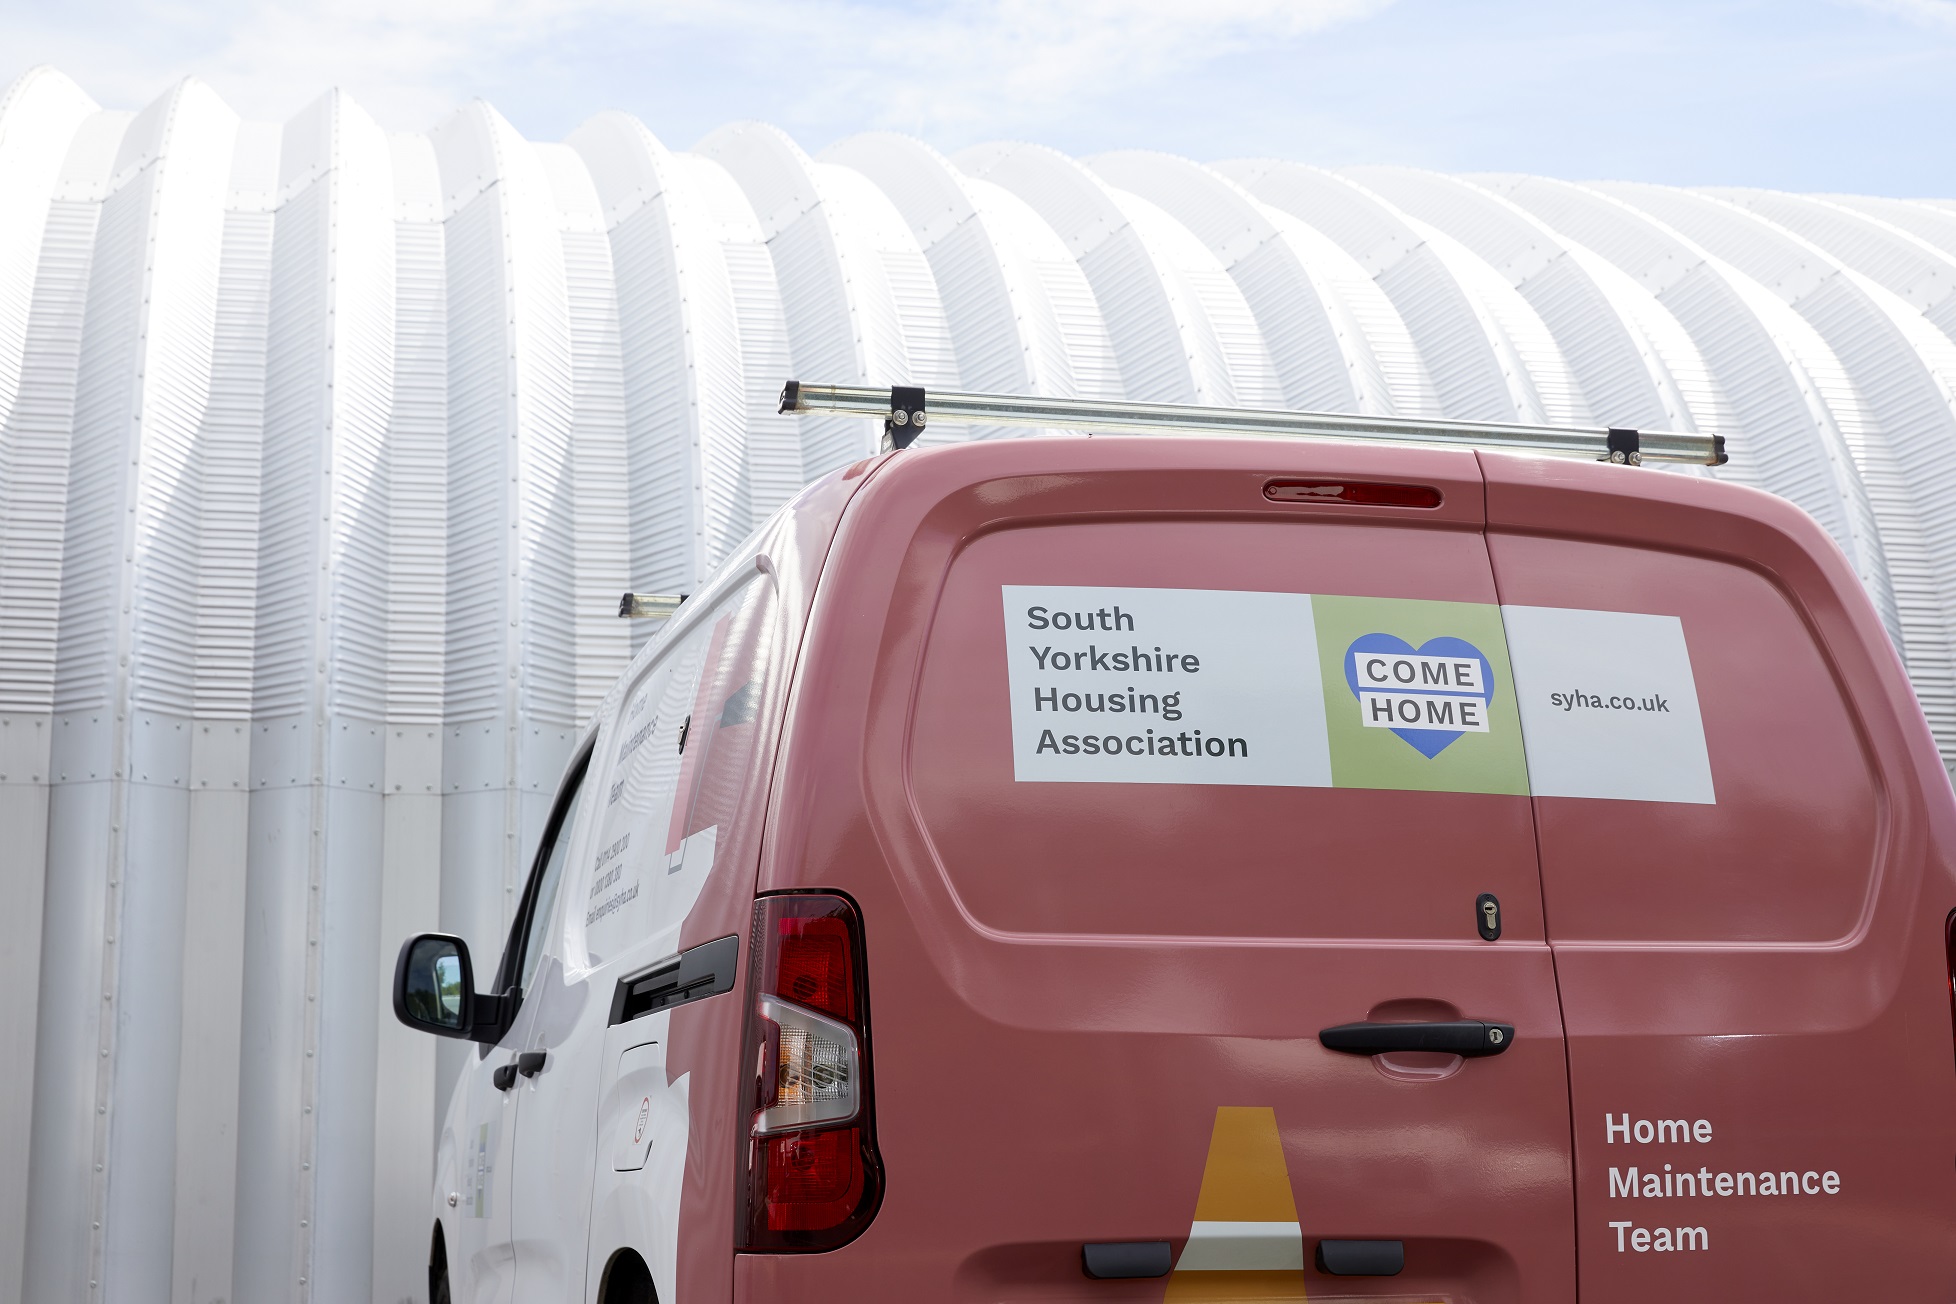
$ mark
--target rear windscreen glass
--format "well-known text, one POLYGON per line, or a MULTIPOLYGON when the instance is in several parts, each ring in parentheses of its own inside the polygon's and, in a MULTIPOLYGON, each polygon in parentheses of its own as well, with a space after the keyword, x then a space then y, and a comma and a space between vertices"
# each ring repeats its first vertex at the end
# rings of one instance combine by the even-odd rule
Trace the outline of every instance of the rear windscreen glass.
POLYGON ((979 922, 1010 933, 1318 937, 1471 937, 1473 901, 1489 891, 1516 902, 1523 936, 1539 902, 1524 756, 1486 550, 1477 531, 1390 528, 1339 522, 1156 521, 1033 527, 984 535, 956 556, 938 602, 913 717, 908 779, 940 872, 979 922))

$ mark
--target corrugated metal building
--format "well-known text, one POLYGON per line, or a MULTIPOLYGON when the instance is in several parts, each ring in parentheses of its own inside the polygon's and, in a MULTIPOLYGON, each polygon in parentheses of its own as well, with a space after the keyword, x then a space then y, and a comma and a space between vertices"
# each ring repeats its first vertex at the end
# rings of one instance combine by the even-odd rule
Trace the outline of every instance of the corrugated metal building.
POLYGON ((16 1057, 0 1081, 0 1300, 406 1300, 424 1290, 426 1182, 451 1053, 392 1024, 384 989, 399 939, 438 926, 493 954, 574 728, 629 656, 634 630, 611 615, 621 589, 687 590, 800 483, 871 451, 873 423, 773 413, 784 378, 1723 432, 1732 476, 1792 498, 1845 548, 1895 634, 1947 757, 1956 753, 1956 203, 1610 184, 1117 154, 1080 162, 1032 145, 987 145, 950 160, 905 137, 861 135, 812 158, 775 128, 733 125, 676 154, 629 116, 600 115, 560 144, 527 143, 487 104, 468 105, 428 135, 389 135, 338 93, 284 124, 247 123, 193 80, 137 113, 103 111, 63 75, 37 69, 0 99, 0 983, 0 1040, 16 1057))

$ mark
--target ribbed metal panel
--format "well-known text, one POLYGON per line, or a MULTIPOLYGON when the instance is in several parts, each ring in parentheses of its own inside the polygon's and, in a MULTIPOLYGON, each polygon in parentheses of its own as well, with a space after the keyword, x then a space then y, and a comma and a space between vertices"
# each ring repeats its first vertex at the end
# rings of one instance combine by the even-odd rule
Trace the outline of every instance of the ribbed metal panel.
POLYGON ((70 81, 44 69, 23 76, 0 102, 0 191, 10 198, 0 206, 0 712, 47 712, 51 702, 72 390, 95 207, 55 199, 70 141, 96 108, 70 81))
POLYGON ((969 172, 1004 187, 1026 204, 1058 235, 1081 270, 1097 303, 1119 371, 1123 398, 1165 402, 1202 402, 1198 395, 1231 390, 1231 380, 1210 324, 1199 319, 1202 303, 1160 259, 1164 251, 1135 225, 1133 212, 1124 207, 1118 194, 1079 164, 1051 150, 1032 146, 999 146, 965 152, 958 162, 969 172))
POLYGON ((96 204, 57 200, 48 206, 19 363, 19 383, 0 436, 0 494, 6 506, 0 513, 0 710, 44 713, 52 709, 59 602, 77 369, 99 208, 96 204))
POLYGON ((1101 308, 1081 267, 1058 234, 1026 202, 1002 186, 974 177, 964 179, 979 214, 997 233, 997 246, 1031 324, 1033 382, 1030 392, 1085 398, 1118 398, 1122 396, 1119 368, 1101 308))
MULTIPOLYGON (((1000 236, 967 182, 943 156, 908 138, 880 134, 855 137, 830 149, 823 157, 869 179, 897 209, 924 259, 942 310, 944 335, 937 338, 928 294, 906 249, 897 254, 911 316, 922 315, 926 337, 908 331, 912 339, 928 338, 931 357, 918 359, 939 375, 959 375, 962 386, 1007 392, 1041 392, 1039 384, 1071 386, 1071 371, 1045 305, 1044 298, 1012 255, 1011 240, 1000 236)), ((981 432, 985 438, 1027 432, 1008 429, 981 432)), ((927 439, 943 438, 941 430, 931 430, 927 439)))
POLYGON ((1645 289, 1596 253, 1559 235, 1547 224, 1490 189, 1467 180, 1399 168, 1363 168, 1352 174, 1409 214, 1445 230, 1505 278, 1524 297, 1553 336, 1594 418, 1610 425, 1686 429, 1715 428, 1716 392, 1707 389, 1702 365, 1682 328, 1645 289))
POLYGON ((451 722, 490 718, 502 704, 502 671, 511 616, 505 615, 503 597, 513 559, 507 540, 512 516, 506 488, 515 477, 507 445, 511 379, 506 372, 510 348, 499 219, 501 192, 493 190, 476 196, 446 220, 448 352, 448 578, 446 603, 445 715, 451 722))
MULTIPOLYGON (((887 133, 847 139, 815 160, 775 127, 735 124, 678 153, 628 116, 601 114, 560 145, 528 143, 487 104, 470 104, 425 135, 388 136, 337 92, 282 124, 242 123, 206 86, 188 80, 137 114, 103 112, 59 73, 36 69, 0 95, 0 827, 10 909, 0 916, 1 1042, 33 1050, 0 1087, 0 1264, 0 1300, 195 1300, 403 1299, 423 1291, 434 1128, 466 1049, 396 1027, 385 996, 393 946, 422 928, 461 932, 491 966, 576 731, 647 631, 611 616, 624 588, 691 592, 804 482, 876 449, 874 421, 776 412, 783 380, 1689 429, 1726 434, 1734 461, 1714 474, 1776 491, 1810 511, 1846 550, 1895 636, 1947 761, 1956 756, 1956 395, 1956 208, 1946 202, 1439 176, 1389 167, 1338 174, 1278 161, 1203 164, 1137 151, 1080 163, 1037 145, 984 145, 953 158, 887 133)), ((979 433, 938 421, 932 443, 979 433)))
MULTIPOLYGON (((1956 507, 1932 487, 1956 474, 1956 414, 1951 407, 1956 349, 1912 306, 1795 232, 1726 199, 1638 187, 1624 194, 1685 232, 1783 300, 1813 328, 1839 363, 1839 374, 1823 373, 1828 408, 1844 416, 1842 430, 1864 482, 1895 598, 1900 643, 1922 702, 1940 735, 1956 728, 1956 683, 1951 679, 1950 636, 1956 625, 1956 507)), ((1838 222, 1805 224, 1851 240, 1850 247, 1866 259, 1887 244, 1868 222, 1854 223, 1844 231, 1838 222)), ((1920 250, 1907 266, 1899 249, 1875 261, 1876 269, 1919 290, 1926 280, 1920 250)))
MULTIPOLYGON (((870 380, 870 358, 862 295, 843 271, 841 254, 822 204, 811 160, 775 128, 742 123, 716 131, 700 142, 698 151, 724 168, 745 194, 755 214, 772 259, 793 361, 800 374, 826 369, 863 381, 870 380)), ((812 478, 870 453, 877 435, 862 424, 830 416, 801 419, 803 472, 812 478)), ((874 383, 898 383, 899 378, 884 374, 874 383)), ((866 310, 887 320, 892 311, 884 304, 881 313, 866 310)))
MULTIPOLYGON (((1363 341, 1343 318, 1333 292, 1311 273, 1310 260, 1288 239, 1258 200, 1204 167, 1169 156, 1135 151, 1098 157, 1090 162, 1099 176, 1159 206, 1205 245, 1236 286, 1254 319, 1254 330, 1265 345, 1282 392, 1279 404, 1305 410, 1332 411, 1371 410, 1360 406, 1360 390, 1376 391, 1382 384, 1363 341)), ((1233 331, 1240 329, 1230 305, 1222 306, 1233 331)))
POLYGON ((386 444, 389 461, 388 708, 389 717, 404 724, 437 725, 442 721, 446 592, 447 446, 448 418, 445 248, 435 157, 424 139, 397 140, 391 143, 395 176, 395 276, 394 390, 386 444))
POLYGON ((1351 372, 1359 412, 1410 417, 1441 415, 1441 405, 1425 363, 1401 315, 1381 287, 1351 255, 1319 231, 1290 214, 1263 203, 1262 212, 1274 225, 1291 253, 1307 266, 1312 280, 1332 306, 1341 348, 1351 372))
MULTIPOLYGON (((680 188, 692 194, 711 237, 719 244, 739 346, 739 366, 734 379, 746 403, 733 427, 748 495, 748 528, 755 528, 804 484, 801 432, 797 418, 778 413, 779 379, 792 371, 787 328, 778 283, 763 231, 746 197, 726 170, 701 156, 683 155, 673 157, 680 188)), ((728 554, 715 553, 716 564, 728 554)))
POLYGON ((1418 228, 1384 201, 1346 178, 1293 163, 1226 163, 1218 168, 1265 202, 1322 231, 1350 254, 1384 291, 1403 320, 1423 361, 1442 411, 1458 418, 1494 421, 1515 421, 1525 388, 1517 389, 1513 365, 1504 366, 1495 336, 1489 334, 1490 315, 1454 273, 1465 259, 1444 257, 1418 228))

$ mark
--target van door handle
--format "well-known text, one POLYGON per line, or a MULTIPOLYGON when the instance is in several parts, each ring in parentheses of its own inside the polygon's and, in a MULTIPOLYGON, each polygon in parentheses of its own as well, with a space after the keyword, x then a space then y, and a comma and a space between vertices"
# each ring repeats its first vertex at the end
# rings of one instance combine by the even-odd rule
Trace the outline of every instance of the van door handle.
POLYGON ((514 1085, 517 1073, 517 1065, 515 1061, 511 1061, 494 1069, 492 1073, 492 1082, 497 1090, 506 1092, 514 1085))
POLYGON ((527 1051, 519 1054, 515 1062, 516 1071, 526 1078, 533 1077, 543 1069, 547 1059, 547 1052, 539 1051, 527 1051))
POLYGON ((1357 1022, 1324 1029, 1318 1034, 1321 1044, 1331 1050, 1360 1055, 1413 1051, 1449 1053, 1467 1057, 1482 1057, 1503 1053, 1514 1040, 1513 1026, 1476 1019, 1440 1022, 1357 1022))

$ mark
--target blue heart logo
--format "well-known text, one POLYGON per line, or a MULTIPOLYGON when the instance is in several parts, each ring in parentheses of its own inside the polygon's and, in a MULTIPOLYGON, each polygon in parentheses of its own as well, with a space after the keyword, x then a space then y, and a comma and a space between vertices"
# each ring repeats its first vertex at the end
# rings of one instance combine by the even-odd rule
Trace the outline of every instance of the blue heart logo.
POLYGON ((1344 658, 1344 677, 1363 711, 1388 706, 1398 714, 1386 717, 1406 720, 1409 714, 1423 723, 1391 726, 1391 732, 1430 760, 1470 730, 1469 726, 1447 727, 1459 709, 1459 698, 1478 698, 1483 705, 1490 704, 1495 690, 1490 662, 1476 646, 1453 636, 1434 637, 1417 648, 1397 636, 1375 632, 1354 639, 1344 658), (1362 672, 1359 659, 1368 659, 1362 672))

